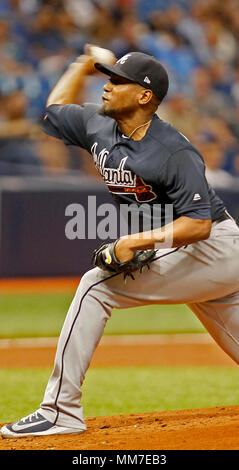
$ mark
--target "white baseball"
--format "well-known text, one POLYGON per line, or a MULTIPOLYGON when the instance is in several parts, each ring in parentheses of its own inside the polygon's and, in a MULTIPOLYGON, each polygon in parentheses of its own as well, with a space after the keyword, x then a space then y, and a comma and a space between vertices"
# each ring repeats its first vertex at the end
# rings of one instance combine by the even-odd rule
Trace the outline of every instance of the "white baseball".
POLYGON ((96 46, 90 46, 90 55, 97 61, 110 65, 114 64, 116 60, 114 54, 109 50, 96 46))

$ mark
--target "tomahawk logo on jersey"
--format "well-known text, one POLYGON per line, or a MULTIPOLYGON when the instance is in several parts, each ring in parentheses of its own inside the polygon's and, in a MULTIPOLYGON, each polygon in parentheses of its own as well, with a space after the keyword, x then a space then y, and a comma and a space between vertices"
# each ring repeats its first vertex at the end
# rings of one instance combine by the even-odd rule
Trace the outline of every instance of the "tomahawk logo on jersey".
POLYGON ((121 194, 133 195, 137 202, 148 202, 152 201, 157 198, 156 192, 153 192, 151 185, 147 185, 142 178, 134 174, 131 170, 124 169, 128 156, 125 157, 121 160, 118 168, 109 168, 105 166, 106 159, 110 152, 105 148, 97 154, 98 141, 92 145, 91 151, 96 167, 102 176, 104 181, 108 188, 111 193, 117 194, 121 194))

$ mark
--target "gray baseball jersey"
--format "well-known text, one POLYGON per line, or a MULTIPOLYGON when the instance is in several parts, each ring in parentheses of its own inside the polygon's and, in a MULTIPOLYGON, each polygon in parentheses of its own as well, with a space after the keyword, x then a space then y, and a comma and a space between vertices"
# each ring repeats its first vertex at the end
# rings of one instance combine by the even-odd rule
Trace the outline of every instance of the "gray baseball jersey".
POLYGON ((151 270, 135 274, 135 281, 129 278, 125 285, 123 274, 109 274, 96 267, 83 276, 69 310, 62 329, 56 354, 54 369, 48 383, 39 412, 47 419, 57 424, 74 428, 85 429, 85 423, 81 403, 81 386, 94 351, 103 333, 106 322, 110 317, 112 309, 154 304, 186 303, 197 316, 214 339, 229 356, 239 364, 239 229, 231 217, 225 213, 224 205, 206 181, 204 163, 202 157, 186 138, 171 126, 155 116, 144 138, 138 142, 121 134, 115 121, 108 117, 99 116, 97 105, 78 106, 74 105, 61 106, 53 105, 48 108, 43 127, 46 132, 62 140, 67 144, 79 145, 89 151, 109 190, 118 202, 135 202, 139 205, 145 201, 152 205, 159 202, 163 205, 169 202, 174 206, 173 216, 174 220, 183 215, 194 218, 212 219, 212 229, 209 238, 181 248, 171 248, 158 250, 157 259, 151 263, 151 270))

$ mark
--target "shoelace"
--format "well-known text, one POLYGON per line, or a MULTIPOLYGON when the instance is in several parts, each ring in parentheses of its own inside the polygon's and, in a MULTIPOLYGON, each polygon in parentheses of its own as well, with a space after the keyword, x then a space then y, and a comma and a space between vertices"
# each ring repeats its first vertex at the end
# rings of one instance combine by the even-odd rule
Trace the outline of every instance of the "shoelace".
POLYGON ((21 419, 21 421, 25 423, 27 421, 32 422, 34 418, 38 419, 39 418, 38 413, 37 411, 21 419))

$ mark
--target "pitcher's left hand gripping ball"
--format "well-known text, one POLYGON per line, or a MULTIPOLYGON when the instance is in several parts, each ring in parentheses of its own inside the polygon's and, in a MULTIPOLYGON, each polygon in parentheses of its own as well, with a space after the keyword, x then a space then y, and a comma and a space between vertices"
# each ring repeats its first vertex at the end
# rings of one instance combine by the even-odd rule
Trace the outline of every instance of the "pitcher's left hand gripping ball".
POLYGON ((146 250, 139 250, 135 251, 133 258, 129 261, 125 262, 120 262, 116 256, 115 251, 115 246, 119 240, 114 241, 116 242, 101 245, 98 249, 94 250, 92 260, 92 264, 94 267, 98 267, 106 271, 109 271, 115 273, 124 273, 124 278, 128 275, 134 279, 132 272, 139 270, 142 272, 143 267, 147 266, 150 270, 149 263, 154 260, 157 250, 152 249, 146 250))

